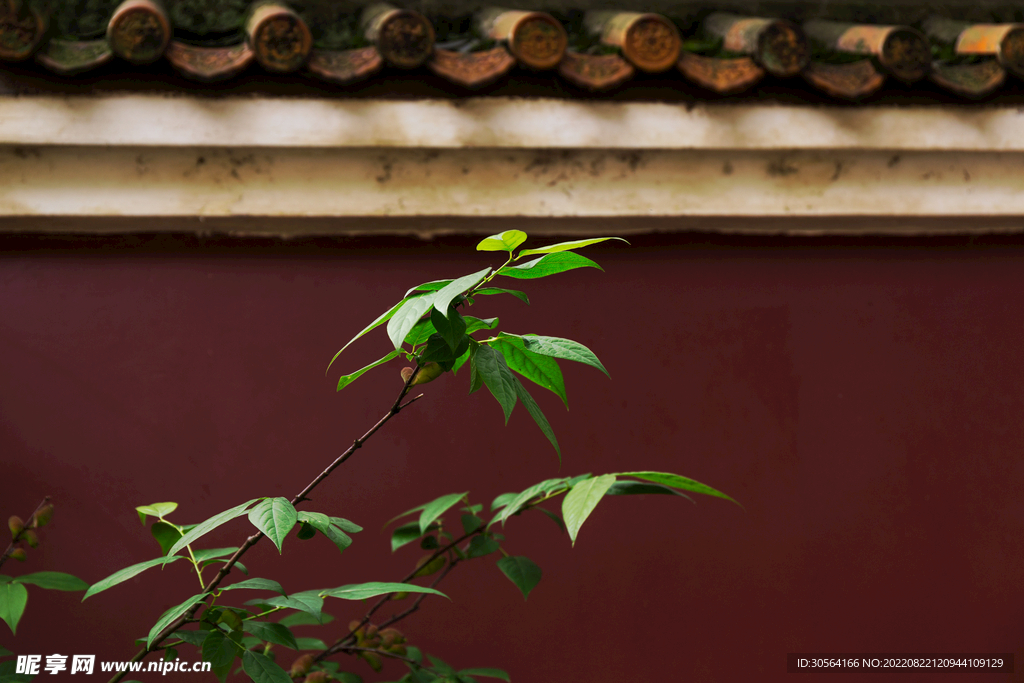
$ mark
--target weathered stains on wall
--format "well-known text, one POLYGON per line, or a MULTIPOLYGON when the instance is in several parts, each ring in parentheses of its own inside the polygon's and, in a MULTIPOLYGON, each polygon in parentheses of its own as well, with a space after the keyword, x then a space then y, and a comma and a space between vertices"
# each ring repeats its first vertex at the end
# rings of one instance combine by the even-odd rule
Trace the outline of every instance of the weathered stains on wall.
POLYGON ((19 145, 0 148, 0 217, 33 216, 282 216, 307 217, 458 216, 502 217, 641 216, 1009 216, 1024 215, 1024 153, 846 151, 630 150, 463 150, 297 149, 43 147, 19 145))

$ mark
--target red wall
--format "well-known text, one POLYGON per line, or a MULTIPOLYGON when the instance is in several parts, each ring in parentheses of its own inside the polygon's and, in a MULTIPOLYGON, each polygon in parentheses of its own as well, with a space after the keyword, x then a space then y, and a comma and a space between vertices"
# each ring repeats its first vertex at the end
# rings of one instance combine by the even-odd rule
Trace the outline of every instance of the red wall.
MULTIPOLYGON (((710 497, 693 504, 665 496, 606 499, 583 528, 575 548, 541 515, 516 518, 507 525, 508 552, 530 556, 545 574, 527 603, 488 558, 460 567, 441 586, 453 600, 429 599, 402 627, 413 643, 455 665, 505 667, 516 681, 769 681, 786 679, 786 652, 1013 652, 1024 662, 1024 420, 1024 242, 744 240, 660 237, 589 251, 604 267, 516 285, 530 293, 533 306, 500 297, 479 298, 475 315, 501 315, 505 330, 573 337, 594 349, 613 376, 564 362, 571 411, 550 394, 535 391, 563 446, 563 466, 520 406, 505 428, 499 407, 485 392, 468 397, 466 375, 440 380, 320 488, 309 507, 352 519, 367 528, 343 556, 322 539, 287 542, 282 557, 265 541, 244 559, 254 574, 280 579, 290 591, 401 577, 422 552, 410 547, 391 555, 383 523, 408 507, 467 488, 476 503, 553 476, 641 469, 677 471, 730 493, 746 510, 710 497)), ((9 241, 0 261, 0 513, 27 515, 44 493, 54 496, 58 512, 26 564, 7 563, 1 572, 70 571, 91 582, 160 553, 132 510, 137 504, 178 500, 177 522, 194 522, 255 496, 292 496, 384 412, 401 385, 398 360, 335 394, 336 378, 387 352, 383 330, 350 347, 326 379, 322 371, 339 346, 416 283, 499 264, 463 237, 423 244, 407 238, 308 243, 216 242, 157 238, 114 249, 118 242, 9 241)), ((79 597, 33 589, 16 639, 1 625, 0 644, 22 654, 93 653, 100 659, 126 659, 160 613, 197 590, 183 563, 148 573, 79 605, 79 597)), ((327 606, 339 621, 311 634, 332 641, 361 606, 338 601, 327 606)), ((242 519, 210 536, 212 545, 237 545, 249 531, 242 519)), ((367 681, 397 679, 404 668, 392 664, 381 677, 353 661, 367 681)), ((943 680, 941 675, 903 673, 900 681, 943 680)), ((957 672, 950 681, 1004 679, 957 672)), ((800 680, 834 680, 835 675, 804 674, 800 680)))

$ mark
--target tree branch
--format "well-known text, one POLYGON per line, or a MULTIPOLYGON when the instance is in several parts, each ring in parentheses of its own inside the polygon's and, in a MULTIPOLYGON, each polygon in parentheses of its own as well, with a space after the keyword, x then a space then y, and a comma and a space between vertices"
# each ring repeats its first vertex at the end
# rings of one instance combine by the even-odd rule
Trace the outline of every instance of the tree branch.
MULTIPOLYGON (((421 398, 421 394, 402 404, 403 400, 411 387, 419 368, 405 383, 395 402, 387 413, 363 435, 354 441, 352 445, 336 459, 298 494, 291 501, 294 506, 308 499, 308 495, 334 470, 348 459, 385 424, 402 410, 421 398)), ((205 596, 201 601, 196 603, 170 624, 155 638, 152 645, 138 652, 131 661, 136 663, 160 646, 161 642, 185 623, 193 618, 195 614, 206 602, 205 596)), ((246 541, 229 559, 203 590, 209 597, 243 555, 265 536, 262 531, 248 537, 246 541)), ((127 675, 127 671, 117 673, 108 683, 116 683, 127 675)))

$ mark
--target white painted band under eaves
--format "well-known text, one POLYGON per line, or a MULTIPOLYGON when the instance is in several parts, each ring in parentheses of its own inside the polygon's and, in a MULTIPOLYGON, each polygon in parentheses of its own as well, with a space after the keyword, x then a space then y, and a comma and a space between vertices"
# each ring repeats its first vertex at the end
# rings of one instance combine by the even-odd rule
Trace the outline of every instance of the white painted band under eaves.
POLYGON ((172 147, 438 148, 508 148, 677 150, 807 150, 1024 151, 1024 115, 1019 108, 937 105, 924 107, 739 105, 596 102, 569 100, 493 98, 403 101, 320 99, 182 97, 157 95, 116 95, 110 96, 0 97, 0 145, 94 145, 172 147))

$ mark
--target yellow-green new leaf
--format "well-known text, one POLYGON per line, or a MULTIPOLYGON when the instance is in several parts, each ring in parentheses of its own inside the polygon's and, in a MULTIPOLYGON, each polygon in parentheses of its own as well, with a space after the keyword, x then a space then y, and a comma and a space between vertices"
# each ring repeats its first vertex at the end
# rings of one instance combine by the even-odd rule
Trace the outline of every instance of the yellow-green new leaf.
POLYGON ((603 270, 595 261, 573 252, 557 252, 559 253, 548 254, 515 266, 507 266, 500 268, 497 274, 516 279, 536 279, 584 267, 591 267, 603 270))
POLYGON ((618 240, 630 244, 625 239, 618 237, 605 237, 601 238, 593 238, 559 243, 545 247, 534 249, 530 249, 520 252, 519 257, 537 254, 546 254, 573 250, 609 240, 618 240))
POLYGON ((501 251, 512 252, 527 239, 527 234, 519 230, 508 230, 501 233, 487 237, 476 245, 476 250, 481 251, 501 251))
POLYGON ((604 496, 606 492, 616 481, 616 477, 613 473, 583 480, 576 484, 565 496, 562 506, 562 511, 567 530, 574 546, 579 529, 604 496))
POLYGON ((351 374, 341 376, 338 382, 337 391, 340 391, 353 382, 366 372, 387 362, 397 357, 401 352, 398 348, 388 354, 384 357, 362 368, 351 374))
POLYGON ((163 502, 146 505, 136 507, 141 523, 145 525, 147 515, 156 517, 161 519, 175 510, 179 505, 175 502, 163 502))

